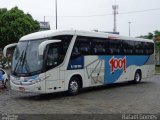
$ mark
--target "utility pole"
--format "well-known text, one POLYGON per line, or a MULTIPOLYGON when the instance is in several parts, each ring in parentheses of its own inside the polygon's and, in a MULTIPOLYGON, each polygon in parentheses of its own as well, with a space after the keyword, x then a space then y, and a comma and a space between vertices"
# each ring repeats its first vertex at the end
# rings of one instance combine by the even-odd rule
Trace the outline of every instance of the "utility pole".
POLYGON ((55 0, 55 8, 56 20, 56 31, 57 29, 57 0, 55 0))
POLYGON ((44 17, 44 24, 45 22, 45 15, 44 17))
POLYGON ((128 22, 129 26, 129 36, 131 36, 130 26, 132 22, 128 22))
POLYGON ((114 25, 113 32, 117 32, 117 27, 116 22, 116 20, 117 22, 116 17, 118 13, 118 4, 117 6, 116 4, 112 6, 114 18, 114 25))

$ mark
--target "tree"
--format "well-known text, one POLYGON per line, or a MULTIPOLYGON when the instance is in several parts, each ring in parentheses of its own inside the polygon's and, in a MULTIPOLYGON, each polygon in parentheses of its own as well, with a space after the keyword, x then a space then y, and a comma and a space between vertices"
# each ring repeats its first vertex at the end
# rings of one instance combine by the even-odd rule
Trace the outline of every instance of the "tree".
POLYGON ((160 62, 160 31, 156 30, 152 33, 148 33, 148 35, 142 36, 140 36, 140 38, 153 39, 155 42, 156 58, 156 62, 160 62))
POLYGON ((139 38, 152 39, 154 38, 154 34, 150 32, 149 31, 148 35, 146 35, 142 36, 142 35, 137 38, 139 38))
POLYGON ((4 9, 0 9, 0 44, 0 48, 2 48, 8 44, 17 42, 21 37, 27 34, 34 32, 39 31, 40 28, 39 23, 38 21, 34 20, 30 14, 26 14, 21 10, 18 9, 18 7, 15 7, 10 10, 4 9))
POLYGON ((152 32, 148 33, 148 35, 140 36, 140 38, 153 39, 156 43, 157 46, 160 47, 160 31, 156 30, 152 33, 150 33, 152 32))

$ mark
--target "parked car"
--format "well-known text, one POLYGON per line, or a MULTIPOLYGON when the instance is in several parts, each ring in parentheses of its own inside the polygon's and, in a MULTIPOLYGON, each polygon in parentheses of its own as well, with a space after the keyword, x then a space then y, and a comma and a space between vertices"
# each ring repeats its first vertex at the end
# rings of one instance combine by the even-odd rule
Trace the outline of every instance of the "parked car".
POLYGON ((0 69, 0 81, 3 86, 6 87, 6 85, 8 81, 8 75, 6 71, 1 68, 0 69))

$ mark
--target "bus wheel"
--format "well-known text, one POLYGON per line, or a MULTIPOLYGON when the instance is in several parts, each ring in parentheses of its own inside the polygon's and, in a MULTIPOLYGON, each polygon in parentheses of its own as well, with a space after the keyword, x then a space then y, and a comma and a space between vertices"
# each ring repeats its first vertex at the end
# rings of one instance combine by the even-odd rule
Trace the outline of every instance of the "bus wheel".
POLYGON ((79 80, 77 77, 72 77, 69 83, 68 90, 68 94, 72 96, 77 95, 79 92, 80 87, 79 80))
POLYGON ((140 83, 141 81, 141 75, 140 70, 137 70, 135 74, 134 81, 134 83, 140 83))

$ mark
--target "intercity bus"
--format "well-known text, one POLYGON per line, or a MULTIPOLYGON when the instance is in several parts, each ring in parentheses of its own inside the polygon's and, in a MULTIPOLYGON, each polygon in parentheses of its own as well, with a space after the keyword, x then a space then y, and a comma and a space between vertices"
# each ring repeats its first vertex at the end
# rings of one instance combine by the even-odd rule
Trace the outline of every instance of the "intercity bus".
POLYGON ((26 92, 45 93, 51 93, 63 91, 67 91, 71 95, 76 95, 81 88, 104 85, 126 81, 132 81, 133 83, 137 83, 141 82, 141 79, 149 77, 153 75, 155 70, 154 59, 154 44, 153 40, 149 40, 145 39, 128 37, 107 33, 88 31, 68 30, 58 31, 54 31, 51 30, 47 31, 43 31, 27 35, 21 38, 18 43, 7 45, 4 49, 4 56, 6 56, 7 49, 11 47, 16 46, 13 56, 12 61, 10 80, 11 87, 13 90, 26 92))

